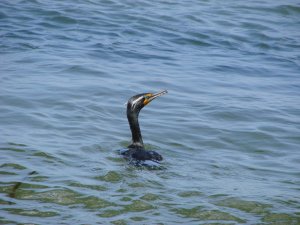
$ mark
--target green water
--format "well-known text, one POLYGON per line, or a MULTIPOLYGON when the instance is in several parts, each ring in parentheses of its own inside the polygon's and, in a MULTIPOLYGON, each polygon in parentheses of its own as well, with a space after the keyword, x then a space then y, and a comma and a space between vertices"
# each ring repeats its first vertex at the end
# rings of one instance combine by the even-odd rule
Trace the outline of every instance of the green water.
POLYGON ((95 0, 55 1, 42 0, 0 1, 0 224, 196 224, 249 224, 300 225, 300 103, 299 53, 300 47, 300 4, 296 1, 274 2, 265 0, 248 2, 242 1, 123 1, 115 0, 99 1, 95 0), (146 92, 154 92, 165 89, 170 92, 143 109, 140 115, 140 123, 146 149, 158 151, 165 159, 161 169, 153 170, 133 167, 117 153, 118 149, 126 148, 130 143, 130 132, 126 117, 124 103, 133 95, 146 92))

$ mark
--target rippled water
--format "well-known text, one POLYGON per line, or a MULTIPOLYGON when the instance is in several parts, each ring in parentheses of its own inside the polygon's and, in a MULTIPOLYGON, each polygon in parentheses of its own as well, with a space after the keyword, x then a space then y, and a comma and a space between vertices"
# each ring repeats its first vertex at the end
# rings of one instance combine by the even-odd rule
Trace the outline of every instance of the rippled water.
POLYGON ((300 224, 300 106, 299 102, 300 82, 300 1, 218 1, 214 0, 168 1, 81 0, 49 1, 36 0, 12 1, 5 0, 0 2, 0 144, 0 224, 36 224, 261 224, 300 224), (153 102, 141 112, 140 121, 147 149, 156 150, 164 156, 163 170, 150 170, 131 167, 115 151, 129 145, 130 135, 124 104, 128 98, 137 93, 157 91, 167 88, 170 93, 153 102))

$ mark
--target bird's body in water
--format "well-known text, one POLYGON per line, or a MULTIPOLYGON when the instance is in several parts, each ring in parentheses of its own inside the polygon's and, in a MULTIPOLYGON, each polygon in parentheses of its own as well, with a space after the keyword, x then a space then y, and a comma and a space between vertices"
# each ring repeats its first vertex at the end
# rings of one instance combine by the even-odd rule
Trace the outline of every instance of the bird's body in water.
POLYGON ((145 93, 136 95, 130 98, 127 103, 127 116, 130 128, 132 135, 132 141, 128 148, 120 151, 121 154, 132 162, 136 165, 153 165, 153 163, 158 163, 163 160, 163 157, 158 153, 154 151, 145 150, 141 133, 138 120, 139 113, 141 109, 153 100, 158 97, 167 93, 167 91, 165 90, 154 94, 150 93, 145 93))

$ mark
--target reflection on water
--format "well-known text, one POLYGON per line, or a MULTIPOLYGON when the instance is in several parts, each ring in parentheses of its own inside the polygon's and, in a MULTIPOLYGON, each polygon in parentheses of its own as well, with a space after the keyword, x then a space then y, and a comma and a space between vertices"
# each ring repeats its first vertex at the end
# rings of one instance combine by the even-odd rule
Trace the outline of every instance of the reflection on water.
MULTIPOLYGON (((226 185, 208 188, 207 178, 204 171, 199 181, 204 184, 197 187, 197 183, 189 173, 181 174, 170 165, 168 170, 151 171, 127 166, 125 159, 110 156, 105 159, 113 168, 110 170, 99 165, 100 161, 90 159, 90 163, 82 165, 78 164, 69 165, 66 171, 74 171, 70 174, 62 171, 41 169, 41 172, 33 172, 27 173, 31 162, 21 164, 11 163, 2 163, 1 168, 2 179, 0 187, 2 211, 6 215, 2 221, 6 225, 18 220, 33 221, 35 223, 43 223, 44 219, 54 222, 62 219, 75 222, 82 221, 81 216, 90 215, 85 221, 103 221, 115 223, 134 223, 145 222, 154 217, 176 222, 186 222, 190 223, 219 221, 225 224, 255 223, 259 220, 268 224, 277 224, 279 220, 283 222, 278 224, 298 224, 300 220, 297 215, 289 212, 277 212, 277 205, 283 205, 287 208, 298 208, 298 201, 277 201, 278 197, 272 202, 267 195, 255 201, 256 197, 245 195, 238 197, 240 192, 237 186, 231 194, 219 191, 226 189, 226 185), (182 179, 188 181, 183 183, 182 179), (177 182, 178 184, 170 185, 177 182), (80 211, 80 215, 76 214, 80 211)), ((25 146, 19 146, 17 152, 15 147, 1 148, 6 157, 22 153, 22 157, 31 160, 37 153, 32 149, 28 150, 25 146)), ((215 180, 219 177, 237 176, 237 173, 231 174, 229 167, 222 173, 223 168, 212 163, 211 167, 206 166, 215 180)), ((50 164, 56 164, 60 160, 54 157, 50 158, 45 154, 40 154, 39 160, 48 159, 50 164)), ((100 151, 98 146, 93 151, 107 155, 112 153, 108 150, 100 151)))
POLYGON ((224 2, 204 1, 177 2, 165 1, 50 1, 31 0, 14 2, 2 1, 0 7, 1 42, 0 46, 0 138, 0 224, 55 224, 59 223, 72 224, 254 224, 300 224, 299 199, 300 190, 299 155, 300 136, 299 115, 299 27, 300 7, 295 1, 289 0, 284 3, 267 1, 245 2, 228 1, 224 2), (123 103, 134 94, 168 89, 170 93, 147 107, 140 113, 140 122, 146 149, 158 151, 165 159, 162 170, 151 170, 132 166, 118 154, 117 150, 128 147, 130 134, 123 103))

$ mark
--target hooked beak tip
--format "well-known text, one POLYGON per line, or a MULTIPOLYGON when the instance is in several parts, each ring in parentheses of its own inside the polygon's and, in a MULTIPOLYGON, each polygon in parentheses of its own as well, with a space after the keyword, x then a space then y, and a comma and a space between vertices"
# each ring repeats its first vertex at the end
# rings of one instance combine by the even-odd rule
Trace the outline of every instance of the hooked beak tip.
POLYGON ((162 90, 164 91, 161 91, 157 93, 156 93, 152 96, 157 96, 157 97, 168 93, 168 91, 166 90, 162 90))
POLYGON ((166 90, 162 90, 164 91, 161 91, 152 95, 152 96, 149 100, 149 102, 153 100, 158 97, 168 93, 168 91, 166 90))

